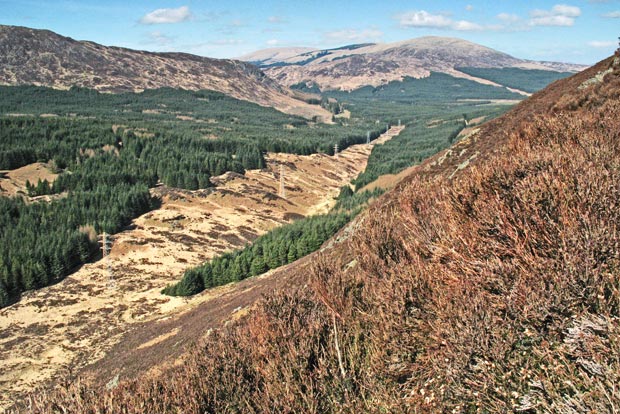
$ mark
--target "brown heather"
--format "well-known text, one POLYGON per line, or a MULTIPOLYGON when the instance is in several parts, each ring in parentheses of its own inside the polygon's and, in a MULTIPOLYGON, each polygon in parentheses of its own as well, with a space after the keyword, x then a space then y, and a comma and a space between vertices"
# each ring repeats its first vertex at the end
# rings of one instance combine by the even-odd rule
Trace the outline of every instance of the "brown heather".
POLYGON ((613 413, 620 411, 620 67, 610 59, 568 80, 556 82, 503 117, 484 126, 478 134, 423 164, 414 174, 355 221, 351 239, 316 255, 307 286, 294 292, 276 292, 262 301, 246 318, 208 335, 182 366, 159 375, 127 382, 108 392, 75 382, 48 394, 34 394, 28 402, 31 413, 406 413, 494 412, 613 413), (577 86, 612 66, 614 70, 600 82, 581 89, 577 86))

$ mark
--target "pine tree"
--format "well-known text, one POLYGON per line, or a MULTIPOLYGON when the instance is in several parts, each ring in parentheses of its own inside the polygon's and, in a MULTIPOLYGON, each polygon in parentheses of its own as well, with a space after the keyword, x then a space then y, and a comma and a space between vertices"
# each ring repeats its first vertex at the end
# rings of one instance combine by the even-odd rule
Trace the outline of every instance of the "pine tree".
POLYGON ((8 305, 9 301, 9 295, 5 286, 3 282, 0 281, 0 308, 5 306, 8 305))
POLYGON ((184 276, 181 281, 177 284, 176 289, 176 295, 183 296, 188 296, 193 295, 200 292, 204 290, 204 283, 199 271, 193 270, 195 269, 191 269, 184 273, 184 276))
POLYGON ((258 256, 253 259, 251 266, 251 275, 254 276, 259 275, 267 271, 268 270, 264 260, 262 256, 258 256))

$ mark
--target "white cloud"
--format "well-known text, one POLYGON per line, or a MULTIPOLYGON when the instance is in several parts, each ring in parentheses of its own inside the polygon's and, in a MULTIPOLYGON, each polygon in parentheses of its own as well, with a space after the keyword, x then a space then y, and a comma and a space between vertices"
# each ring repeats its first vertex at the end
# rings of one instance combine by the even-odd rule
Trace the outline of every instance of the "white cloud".
POLYGON ((481 31, 486 29, 482 26, 476 23, 471 22, 463 20, 460 21, 454 22, 453 21, 452 28, 452 29, 460 31, 481 31))
POLYGON ((324 33, 325 40, 332 43, 361 42, 375 42, 380 41, 383 35, 383 32, 377 29, 367 29, 363 30, 347 29, 324 33))
POLYGON ((426 28, 449 29, 460 31, 472 31, 495 30, 495 28, 488 26, 484 26, 470 21, 464 20, 455 21, 443 14, 432 14, 422 10, 420 11, 411 11, 395 16, 396 19, 402 27, 413 28, 426 28))
POLYGON ((565 16, 541 16, 539 17, 535 17, 530 20, 529 24, 532 26, 561 26, 568 27, 574 25, 574 18, 569 17, 565 16))
POLYGON ((581 15, 581 10, 579 7, 562 4, 554 5, 551 10, 545 10, 535 9, 530 12, 530 19, 528 23, 531 26, 564 26, 566 27, 574 25, 575 19, 581 15))
POLYGON ((474 8, 474 6, 470 4, 469 4, 464 8, 468 11, 472 11, 474 8))
POLYGON ((497 18, 502 21, 508 23, 514 23, 519 21, 521 19, 516 14, 502 13, 501 13, 497 15, 497 18))
POLYGON ((423 10, 419 11, 412 11, 396 16, 396 18, 402 27, 414 27, 412 28, 421 27, 448 28, 453 24, 452 20, 445 16, 440 14, 433 15, 423 10))
POLYGON ((177 23, 189 20, 192 16, 190 11, 187 6, 183 6, 176 9, 158 9, 148 13, 139 20, 143 24, 154 24, 177 23))
POLYGON ((596 48, 608 48, 612 47, 616 45, 616 43, 612 41, 590 41, 589 43, 588 41, 588 46, 596 48))
POLYGON ((568 17, 577 17, 581 15, 581 11, 579 7, 566 5, 564 4, 558 4, 560 5, 556 5, 552 8, 552 12, 558 15, 560 15, 568 17))
POLYGON ((280 41, 276 39, 271 39, 266 42, 266 44, 270 46, 275 46, 281 43, 280 42, 280 41))
POLYGON ((602 15, 603 17, 610 18, 620 18, 620 11, 614 11, 612 12, 606 13, 602 15))

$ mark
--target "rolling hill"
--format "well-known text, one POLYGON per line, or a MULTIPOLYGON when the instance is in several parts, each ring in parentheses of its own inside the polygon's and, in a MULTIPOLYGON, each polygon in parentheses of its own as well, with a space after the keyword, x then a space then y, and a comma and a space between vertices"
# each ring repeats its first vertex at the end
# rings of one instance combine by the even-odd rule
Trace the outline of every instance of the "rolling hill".
POLYGON ((318 85, 321 90, 337 89, 342 90, 352 90, 365 86, 379 86, 394 81, 400 81, 407 77, 418 78, 427 77, 433 72, 439 72, 488 84, 504 84, 488 77, 474 76, 458 68, 517 68, 523 70, 536 70, 554 73, 560 77, 561 72, 574 72, 585 69, 586 66, 552 62, 538 62, 519 59, 493 49, 460 39, 430 36, 393 43, 352 45, 334 49, 306 51, 296 54, 297 48, 270 49, 243 56, 239 59, 257 64, 263 68, 268 75, 284 85, 291 86, 305 83, 318 85))
POLYGON ((116 47, 108 47, 88 41, 77 41, 50 31, 21 27, 0 25, 0 85, 34 85, 65 89, 75 86, 89 88, 105 92, 134 92, 165 87, 192 90, 207 89, 223 93, 232 97, 275 108, 281 111, 310 118, 314 116, 329 119, 329 113, 316 105, 310 105, 293 97, 293 93, 277 84, 253 65, 236 60, 214 59, 183 53, 155 53, 116 47))
MULTIPOLYGON (((60 388, 55 394, 34 394, 29 410, 36 413, 67 412, 378 412, 614 412, 620 403, 617 385, 620 381, 620 291, 619 216, 620 148, 620 58, 620 53, 585 71, 555 83, 520 104, 506 114, 473 130, 450 148, 423 162, 397 187, 374 204, 318 252, 269 276, 285 287, 269 294, 245 316, 207 333, 192 355, 165 371, 122 383, 102 397, 100 388, 77 382, 60 388)), ((168 353, 174 338, 148 347, 149 356, 168 353)), ((183 318, 202 321, 212 310, 199 307, 183 318)), ((243 286, 249 291, 266 280, 258 279, 243 286)))

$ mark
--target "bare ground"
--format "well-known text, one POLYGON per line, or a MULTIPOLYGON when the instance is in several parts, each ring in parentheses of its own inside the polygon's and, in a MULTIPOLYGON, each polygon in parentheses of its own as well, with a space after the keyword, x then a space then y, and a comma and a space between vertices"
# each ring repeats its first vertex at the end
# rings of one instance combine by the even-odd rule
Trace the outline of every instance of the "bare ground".
POLYGON ((24 294, 19 302, 0 311, 0 409, 35 387, 47 386, 98 361, 95 371, 98 378, 111 378, 112 373, 128 375, 156 364, 150 351, 154 346, 167 348, 169 357, 176 357, 194 340, 197 329, 206 329, 243 314, 252 303, 276 283, 269 275, 210 290, 189 299, 163 296, 160 292, 163 287, 178 280, 185 270, 221 253, 244 245, 270 229, 299 217, 326 212, 330 209, 341 186, 346 185, 364 169, 372 146, 389 139, 399 131, 392 130, 370 145, 358 145, 341 152, 338 159, 322 154, 303 156, 269 153, 267 169, 249 171, 244 175, 228 173, 214 179, 218 188, 193 192, 160 187, 152 190, 163 199, 161 208, 138 217, 129 228, 116 236, 109 258, 88 264, 56 285, 24 294), (190 316, 201 303, 213 311, 211 318, 194 319, 190 316), (278 196, 280 164, 284 166, 286 199, 278 196))
POLYGON ((46 180, 51 183, 56 179, 57 175, 51 171, 49 165, 41 163, 34 163, 14 170, 4 171, 0 171, 0 196, 5 196, 26 195, 26 183, 28 180, 31 184, 36 185, 39 179, 46 180))

